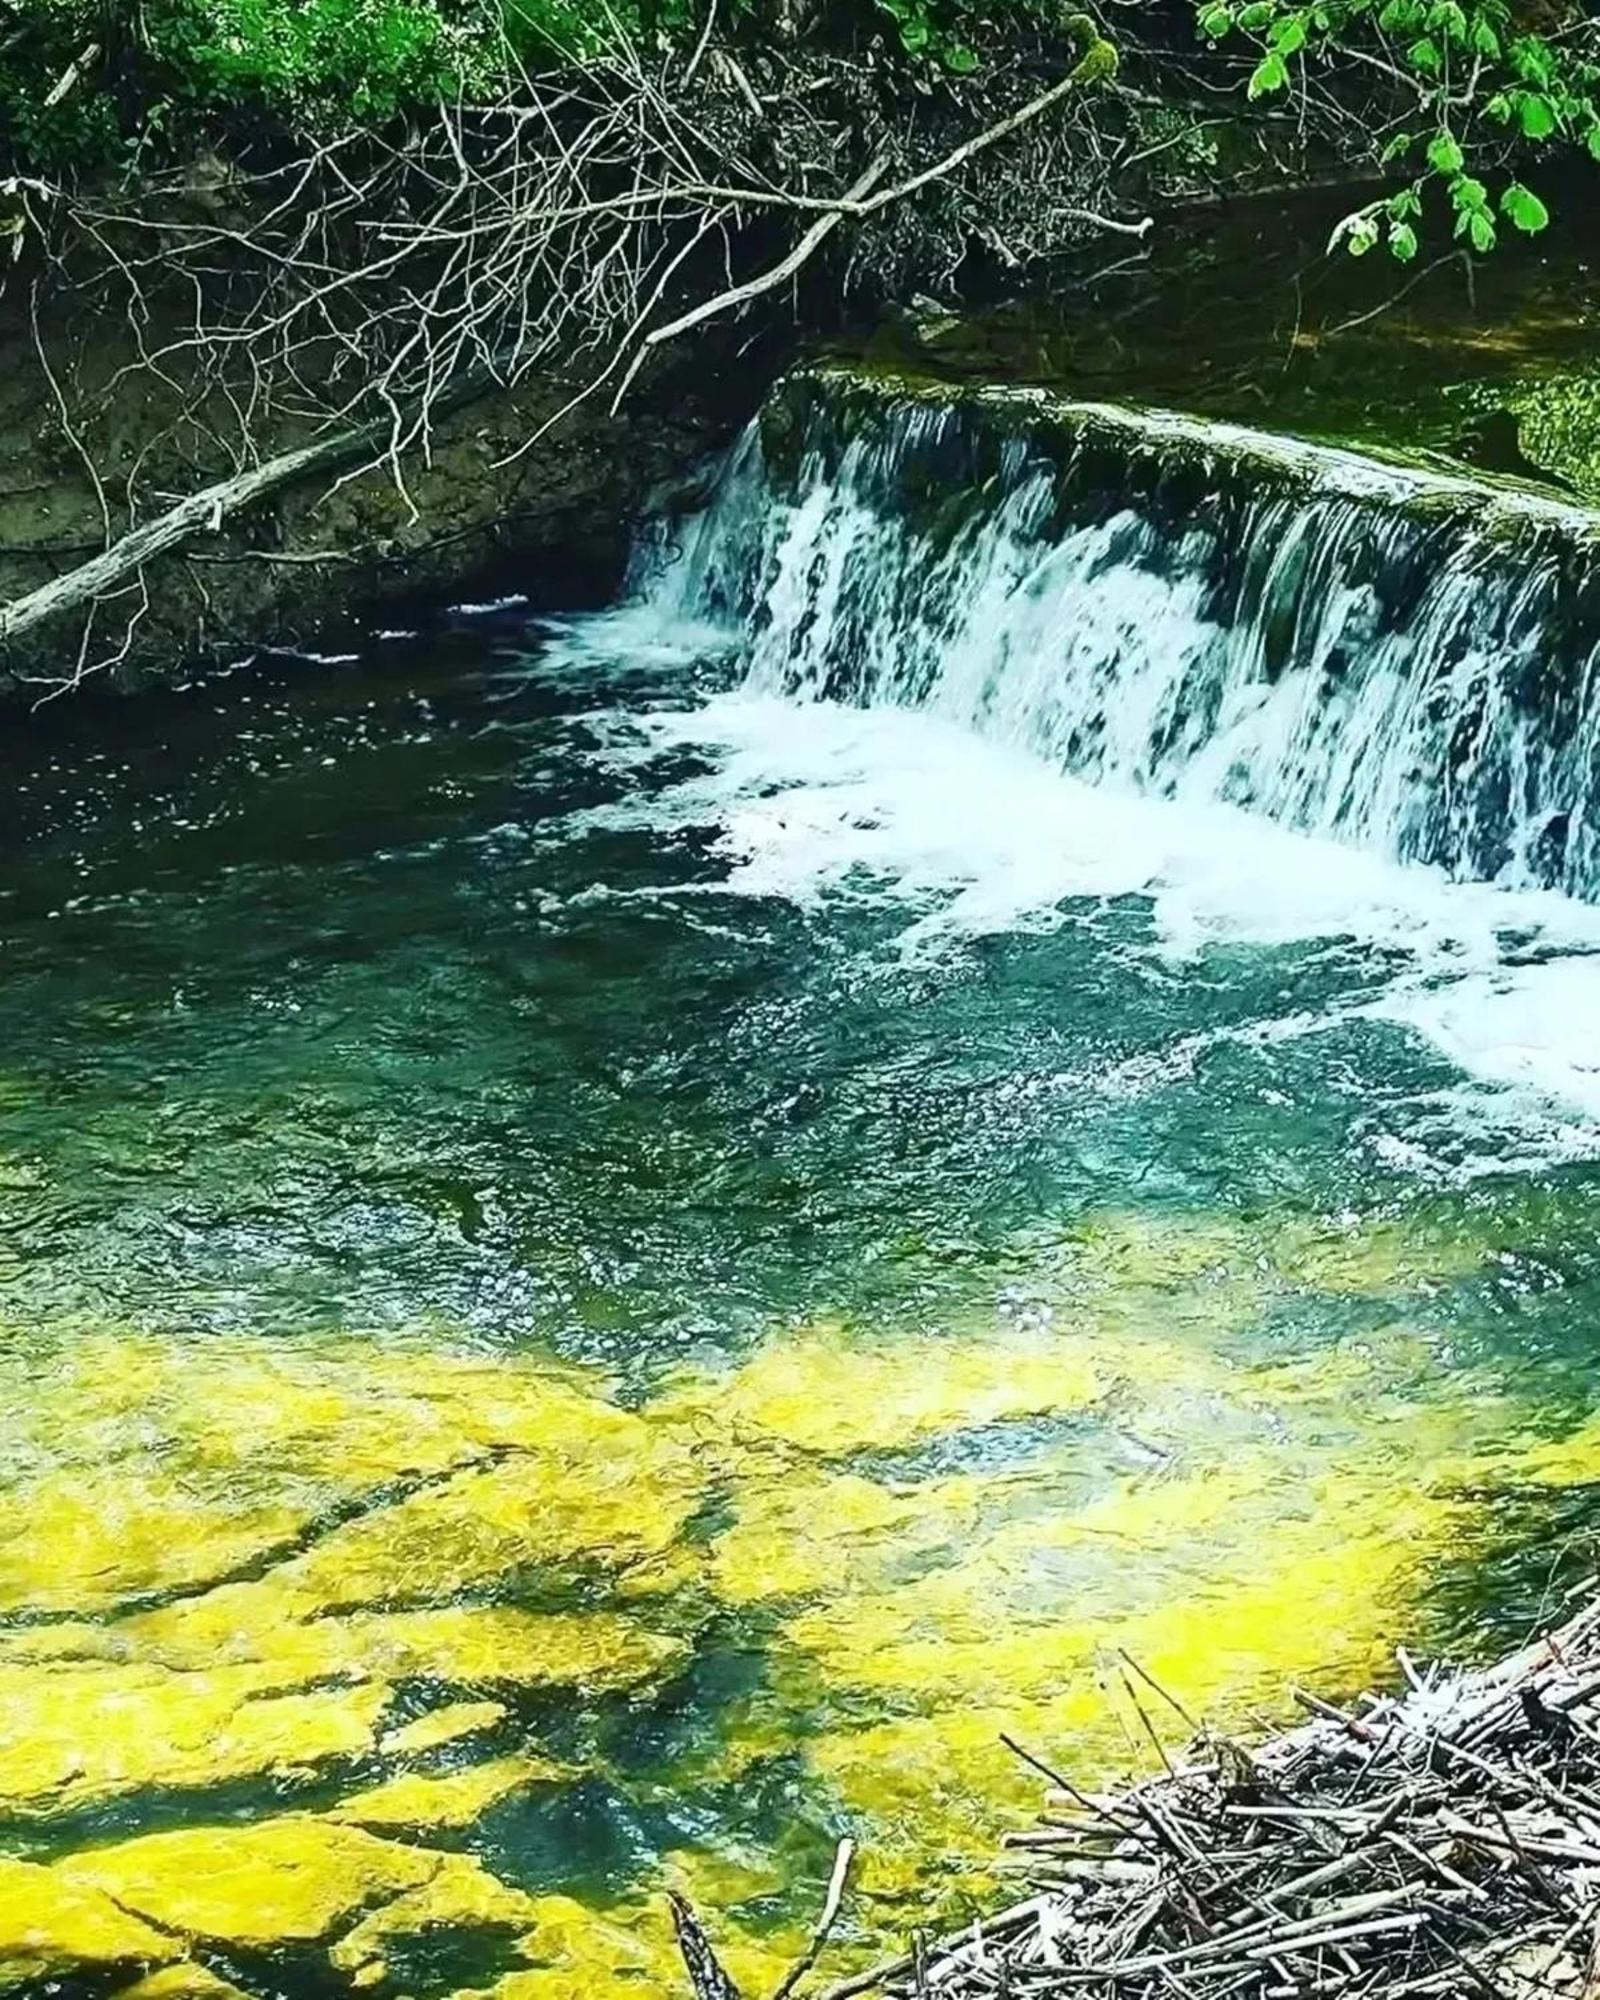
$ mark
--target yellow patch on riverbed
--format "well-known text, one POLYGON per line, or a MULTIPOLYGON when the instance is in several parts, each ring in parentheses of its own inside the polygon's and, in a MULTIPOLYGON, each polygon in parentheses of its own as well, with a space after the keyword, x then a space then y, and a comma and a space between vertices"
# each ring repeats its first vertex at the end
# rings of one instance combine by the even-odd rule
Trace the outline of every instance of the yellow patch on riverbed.
POLYGON ((0 1488, 40 1504, 31 1548, 0 1563, 0 1604, 68 1615, 0 1633, 0 1701, 21 1725, 0 1743, 0 1809, 38 1816, 255 1779, 256 1825, 197 1808, 215 1821, 82 1853, 48 1871, 51 1881, 187 1940, 316 1945, 357 1985, 399 1976, 419 1938, 485 1965, 525 1961, 492 1985, 498 2000, 655 2000, 682 1982, 658 1890, 688 1887, 756 1992, 771 1989, 812 1913, 812 1884, 711 1867, 699 1852, 646 1859, 608 1908, 526 1891, 435 1847, 522 1791, 530 1824, 567 1770, 524 1748, 552 1710, 578 1725, 559 1740, 625 1743, 604 1784, 629 1810, 725 1783, 719 1814, 797 1782, 800 1868, 824 1867, 829 1835, 846 1823, 862 1835, 868 1920, 931 1915, 920 1895, 985 1857, 998 1823, 1036 1803, 1039 1780, 998 1746, 1005 1729, 1081 1773, 1125 1765, 1142 1728, 1111 1668, 1123 1646, 1193 1707, 1228 1720, 1325 1667, 1343 1684, 1383 1669, 1417 1578, 1471 1517, 1430 1479, 1446 1463, 1471 1477, 1502 1414, 1486 1396, 1437 1393, 1426 1336, 1370 1310, 1369 1293, 1446 1282, 1450 1258, 1314 1233, 1264 1272, 1247 1252, 1254 1230, 1227 1223, 1207 1241, 1180 1241, 1169 1273, 1129 1229, 1043 1329, 975 1317, 944 1333, 880 1334, 828 1324, 772 1334, 739 1364, 679 1374, 656 1403, 624 1410, 597 1374, 405 1341, 172 1341, 93 1335, 80 1355, 33 1364, 0 1350, 0 1394, 26 1407, 0 1442, 0 1488), (1264 1300, 1300 1283, 1358 1300, 1359 1334, 1264 1367, 1232 1338, 1264 1300), (647 1696, 689 1665, 704 1632, 707 1689, 731 1658, 737 1686, 654 1750, 647 1696), (283 1811, 283 1788, 315 1777, 317 1813, 283 1811), (641 1722, 603 1735, 620 1701, 639 1701, 641 1722), (505 1726, 488 1761, 472 1762, 471 1735, 505 1726))
POLYGON ((419 1888, 434 1879, 445 1857, 306 1814, 292 1814, 248 1826, 198 1826, 155 1834, 73 1856, 52 1871, 61 1882, 102 1892, 124 1909, 180 1937, 245 1947, 324 1940, 370 1906, 419 1888))
MULTIPOLYGON (((397 1682, 463 1689, 571 1690, 575 1700, 605 1697, 661 1680, 688 1657, 683 1638, 653 1630, 639 1608, 700 1564, 680 1539, 706 1483, 682 1442, 606 1398, 602 1379, 531 1359, 485 1360, 396 1342, 157 1339, 98 1331, 30 1354, 0 1343, 0 1498, 27 1527, 0 1551, 0 1607, 76 1612, 77 1616, 0 1633, 0 1812, 57 1814, 140 1792, 327 1771, 371 1752, 397 1682), (589 1601, 617 1588, 616 1608, 542 1612, 492 1600, 532 1581, 554 1588, 581 1583, 589 1601), (196 1588, 247 1563, 258 1575, 196 1588), (175 1601, 138 1609, 139 1598, 168 1593, 175 1601)), ((414 1715, 412 1748, 430 1739, 414 1715)))
POLYGON ((1461 1231, 1459 1215, 1327 1219, 1275 1216, 1263 1218, 1163 1210, 1101 1210, 1081 1220, 1061 1239, 1068 1270, 1109 1298, 1162 1294, 1186 1312, 1203 1300, 1225 1299, 1240 1311, 1279 1291, 1300 1291, 1348 1298, 1391 1297, 1434 1291, 1482 1269, 1491 1247, 1461 1231))
POLYGON ((58 1661, 23 1667, 0 1667, 0 1810, 22 1816, 51 1815, 92 1805, 152 1787, 192 1788, 349 1762, 369 1751, 392 1692, 385 1683, 308 1688, 284 1687, 285 1675, 268 1667, 224 1667, 181 1674, 153 1665, 58 1661))
POLYGON ((592 1692, 620 1691, 663 1676, 683 1660, 687 1649, 682 1639, 652 1631, 632 1617, 615 1611, 537 1613, 506 1606, 465 1604, 410 1611, 321 1614, 319 1599, 269 1582, 239 1586, 127 1622, 118 1633, 144 1657, 187 1669, 210 1657, 249 1662, 304 1683, 336 1675, 364 1678, 426 1679, 462 1686, 587 1689, 592 1692))
POLYGON ((117 1904, 98 1887, 62 1879, 49 1869, 8 1857, 0 1857, 0 1990, 79 1972, 159 1965, 180 1955, 181 1945, 117 1904))
POLYGON ((338 1339, 289 1343, 245 1336, 190 1340, 100 1330, 55 1338, 35 1354, 14 1338, 0 1343, 0 1499, 30 1530, 0 1546, 0 1610, 91 1613, 222 1578, 244 1565, 293 1556, 293 1541, 329 1521, 305 1562, 330 1564, 347 1587, 364 1562, 371 1574, 362 1603, 386 1594, 411 1602, 501 1574, 510 1563, 619 1565, 667 1547, 697 1487, 693 1471, 655 1429, 604 1398, 601 1381, 528 1356, 488 1360, 393 1341, 338 1339), (332 1526, 338 1511, 381 1502, 374 1517, 332 1526), (445 1482, 406 1497, 408 1484, 445 1482))
POLYGON ((459 1829, 470 1825, 496 1803, 539 1785, 561 1782, 575 1776, 573 1769, 550 1760, 524 1756, 510 1756, 437 1774, 406 1773, 340 1801, 327 1815, 334 1820, 382 1831, 459 1829))
POLYGON ((381 1739, 378 1748, 385 1755, 408 1755, 424 1753, 494 1728, 506 1718, 507 1710, 499 1701, 453 1703, 428 1712, 392 1730, 381 1739))
POLYGON ((242 1990, 201 1964, 191 1960, 167 1966, 147 1975, 131 1986, 119 1990, 114 2000, 247 2000, 242 1990))
MULTIPOLYGON (((683 1965, 662 1898, 597 1910, 566 1896, 548 1895, 535 1901, 535 1922, 518 1947, 529 1968, 508 1973, 489 1988, 458 1996, 458 2000, 598 2000, 669 2000, 684 1989, 683 1965)), ((800 1933, 754 1942, 707 1903, 706 1914, 715 1931, 718 1957, 741 1991, 752 1996, 773 1992, 804 1942, 800 1933)))
POLYGON ((1102 1386, 1083 1346, 1069 1336, 909 1336, 872 1342, 835 1324, 771 1338, 731 1374, 682 1382, 661 1412, 694 1426, 708 1439, 729 1435, 743 1443, 782 1443, 829 1459, 872 1450, 900 1449, 935 1436, 1010 1420, 1083 1410, 1093 1404, 1102 1386))
POLYGON ((486 1933, 521 1935, 537 1925, 540 1907, 534 1898, 494 1877, 475 1859, 466 1855, 442 1854, 430 1856, 436 1865, 424 1883, 406 1889, 360 1921, 334 1944, 327 1955, 334 1968, 351 1976, 356 1985, 372 1985, 387 1976, 387 1955, 398 1941, 452 1931, 469 1933, 481 1939, 486 1933))

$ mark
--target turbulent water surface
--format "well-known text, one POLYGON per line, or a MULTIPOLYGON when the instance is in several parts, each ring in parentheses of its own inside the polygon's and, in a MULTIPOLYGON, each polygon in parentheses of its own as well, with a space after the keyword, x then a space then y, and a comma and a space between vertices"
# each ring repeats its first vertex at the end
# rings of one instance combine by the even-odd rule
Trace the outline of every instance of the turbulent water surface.
POLYGON ((1600 914, 1589 802, 1596 743, 1582 549, 1544 515, 1495 524, 1364 475, 1055 441, 996 413, 810 385, 738 453, 707 515, 660 537, 619 610, 530 631, 507 613, 336 667, 300 665, 112 713, 51 711, 6 749, 10 856, 0 897, 0 1470, 7 1498, 0 1585, 0 1971, 161 1992, 664 1995, 677 1990, 660 1892, 689 1892, 754 1996, 802 1942, 839 1832, 865 1852, 841 1962, 994 1895, 993 1839, 1035 1788, 999 1733, 1097 1778, 1189 1729, 1124 1662, 1230 1725, 1280 1713, 1290 1679, 1340 1689, 1389 1672, 1394 1646, 1474 1648, 1524 1630, 1589 1558, 1600 1455, 1592 1339, 1600 1297, 1600 914))

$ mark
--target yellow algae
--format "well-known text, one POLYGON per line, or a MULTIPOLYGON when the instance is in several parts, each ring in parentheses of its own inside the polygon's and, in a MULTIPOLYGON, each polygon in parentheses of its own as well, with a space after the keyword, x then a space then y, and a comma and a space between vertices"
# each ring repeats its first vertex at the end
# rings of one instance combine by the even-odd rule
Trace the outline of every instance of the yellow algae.
POLYGON ((200 1963, 190 1960, 161 1968, 118 1992, 114 2000, 245 2000, 241 1990, 200 1963))
POLYGON ((1000 1738, 1007 1733, 1040 1754, 1057 1757, 1079 1775, 1128 1763, 1128 1747, 1098 1689, 1089 1682, 1046 1703, 1027 1704, 999 1695, 991 1701, 925 1715, 892 1716, 857 1728, 830 1731, 807 1748, 806 1763, 813 1781, 843 1803, 860 1830, 862 1855, 857 1890, 883 1915, 904 1897, 920 1904, 914 1920, 920 1925, 934 1916, 927 1903, 929 1876, 942 1867, 958 1877, 964 1890, 982 1897, 998 1833, 1037 1810, 1042 1780, 1007 1750, 1000 1738))
POLYGON ((156 1966, 179 1955, 182 1945, 119 1906, 97 1887, 60 1880, 50 1869, 9 1857, 0 1857, 0 1990, 87 1969, 156 1966))
MULTIPOLYGON (((1207 1517, 1203 1481, 1177 1488, 1165 1529, 1182 1537, 1202 1526, 1209 1538, 1158 1563, 1149 1541, 1138 1552, 1145 1575, 1118 1591, 1116 1570, 1075 1592, 1070 1571, 1046 1591, 1033 1569, 1013 1567, 1019 1545, 982 1548, 962 1565, 897 1591, 819 1609, 794 1622, 786 1637, 818 1665, 833 1689, 876 1690, 929 1709, 1003 1696, 1032 1704, 1068 1690, 1106 1643, 1122 1646, 1200 1703, 1248 1678, 1255 1692, 1276 1699, 1286 1678, 1321 1664, 1333 1673, 1359 1676, 1385 1664, 1396 1629, 1393 1589, 1441 1547, 1462 1513, 1451 1501, 1426 1492, 1366 1487, 1348 1478, 1310 1485, 1300 1497, 1301 1515, 1277 1520, 1248 1505, 1230 1522, 1226 1507, 1207 1517), (1161 1601, 1141 1607, 1160 1578, 1161 1601)), ((1114 1522, 1115 1508, 1094 1509, 1100 1523, 1114 1522)), ((1069 1522, 1045 1537, 1064 1544, 1069 1522)), ((1249 1495, 1242 1483, 1231 1488, 1230 1501, 1249 1495)), ((1153 1523, 1147 1500, 1139 1517, 1153 1523)))
MULTIPOLYGON (((605 1399, 602 1379, 535 1358, 484 1359, 345 1337, 291 1343, 258 1337, 187 1339, 90 1330, 31 1355, 0 1353, 0 1405, 7 1417, 0 1453, 0 1495, 30 1530, 0 1546, 0 1609, 97 1612, 143 1596, 216 1581, 310 1531, 331 1510, 508 1454, 482 1487, 455 1487, 411 1513, 390 1506, 380 1540, 412 1538, 377 1586, 411 1598, 450 1587, 449 1560, 459 1554, 480 1579, 516 1562, 625 1562, 666 1549, 698 1484, 689 1463, 653 1427, 605 1399), (445 1540, 436 1559, 417 1544, 436 1527, 445 1540), (393 1572, 410 1561, 409 1585, 393 1572)), ((359 1549, 372 1529, 348 1529, 359 1549)))
POLYGON ((290 1814, 253 1825, 195 1827, 159 1833, 71 1856, 51 1871, 60 1883, 100 1891, 121 1907, 188 1938, 251 1947, 322 1940, 365 1911, 428 1884, 449 1858, 305 1814, 290 1814))
POLYGON ((331 1947, 327 1957, 335 1969, 350 1975, 358 1985, 372 1985, 387 1975, 386 1954, 396 1940, 421 1937, 441 1931, 526 1933, 538 1920, 539 1904, 526 1893, 500 1881, 474 1857, 455 1854, 433 1854, 434 1870, 424 1882, 406 1889, 363 1918, 331 1947))
POLYGON ((854 1475, 829 1472, 801 1464, 768 1481, 745 1480, 734 1487, 732 1524, 712 1542, 709 1575, 721 1600, 734 1606, 860 1585, 880 1578, 885 1563, 904 1556, 910 1546, 930 1541, 942 1544, 974 1522, 970 1497, 956 1522, 948 1494, 930 1506, 929 1496, 894 1492, 885 1485, 854 1475))
POLYGON ((423 1753, 496 1727, 508 1713, 502 1704, 492 1701, 452 1703, 430 1711, 391 1731, 379 1740, 379 1751, 386 1755, 399 1756, 423 1753))
POLYGON ((1238 1539, 1263 1525, 1255 1504, 1272 1492, 1276 1468, 1260 1455, 1175 1475, 1136 1477, 1079 1508, 999 1522, 954 1551, 952 1562, 886 1588, 842 1591, 790 1621, 785 1642, 822 1666, 828 1685, 858 1688, 922 1684, 936 1668, 947 1687, 1003 1685, 1024 1699, 1028 1685, 1060 1683, 1088 1658, 1105 1621, 1124 1619, 1151 1595, 1168 1595, 1197 1563, 1212 1568, 1235 1559, 1238 1539))
POLYGON ((1214 1296, 1219 1311, 1242 1313, 1255 1301, 1284 1290, 1311 1291, 1334 1297, 1372 1297, 1432 1290, 1481 1270, 1491 1247, 1460 1232, 1413 1217, 1306 1218, 1289 1216, 1245 1217, 1213 1213, 1102 1210, 1082 1219, 1064 1239, 1071 1270, 1105 1291, 1214 1296))
POLYGON ((757 1439, 773 1439, 825 1457, 910 1445, 932 1436, 1018 1418, 1080 1410, 1093 1404, 1102 1388, 1081 1343, 1070 1336, 907 1336, 871 1346, 842 1327, 825 1325, 771 1339, 729 1377, 681 1383, 664 1408, 672 1418, 757 1439))
POLYGON ((431 1421, 421 1400, 385 1391, 370 1354, 360 1375, 341 1385, 324 1361, 320 1379, 307 1363, 263 1341, 185 1341, 103 1332, 48 1352, 14 1381, 15 1361, 0 1369, 0 1405, 6 1412, 4 1498, 30 1527, 0 1552, 0 1608, 93 1611, 154 1591, 192 1587, 273 1550, 339 1502, 395 1480, 461 1462, 483 1449, 454 1426, 431 1421))
POLYGON ((272 1497, 257 1505, 218 1481, 210 1492, 150 1464, 88 1466, 76 1465, 4 1490, 5 1507, 28 1528, 0 1543, 0 1609, 51 1612, 101 1609, 155 1588, 187 1587, 223 1573, 284 1543, 305 1525, 306 1504, 272 1497))
POLYGON ((533 1919, 518 1949, 530 1962, 528 1969, 510 1972, 488 1989, 458 1996, 458 2000, 555 2000, 656 2000, 676 1991, 682 1982, 682 1966, 669 1937, 653 1926, 637 1922, 638 1913, 629 1910, 607 1917, 570 1898, 550 1894, 535 1900, 533 1919))
MULTIPOLYGON (((894 1711, 860 1726, 820 1733, 806 1749, 807 1764, 851 1812, 882 1830, 874 1846, 909 1840, 919 1852, 981 1854, 999 1819, 1036 1793, 1038 1781, 1006 1757, 998 1738, 1007 1731, 1091 1780, 1139 1756, 1143 1729, 1122 1690, 1117 1656, 1126 1651, 1197 1715, 1224 1724, 1279 1710, 1291 1681, 1357 1687, 1387 1669, 1406 1618, 1413 1579, 1460 1527, 1462 1509, 1433 1494, 1332 1481, 1317 1492, 1306 1518, 1246 1552, 1229 1543, 1216 1552, 1212 1574, 1156 1608, 1079 1627, 1023 1629, 1003 1621, 987 1643, 970 1623, 955 1643, 932 1630, 873 1649, 867 1620, 844 1658, 819 1661, 830 1681, 840 1672, 893 1698, 894 1711)), ((1188 1727, 1146 1689, 1141 1697, 1169 1738, 1182 1740, 1188 1727)))
POLYGON ((726 1915, 748 1901, 780 1895, 792 1886, 785 1869, 765 1850, 753 1857, 741 1851, 682 1848, 667 1851, 662 1858, 663 1879, 668 1886, 686 1898, 696 1909, 726 1915))
MULTIPOLYGON (((491 1987, 458 1996, 458 2000, 595 2000, 669 2000, 683 1990, 684 1974, 664 1899, 624 1905, 602 1912, 562 1895, 537 1898, 535 1922, 518 1947, 530 1967, 508 1973, 491 1987)), ((753 1994, 773 1991, 793 1961, 793 1952, 750 1937, 708 1907, 706 1914, 721 1962, 742 1992, 753 1994)))
POLYGON ((702 1498, 703 1477, 687 1451, 655 1433, 643 1420, 612 1411, 597 1436, 577 1435, 538 1453, 518 1453, 491 1467, 469 1472, 334 1529, 278 1575, 331 1610, 382 1602, 402 1604, 484 1587, 525 1571, 616 1570, 670 1549, 702 1498), (630 1427, 625 1443, 608 1421, 611 1415, 630 1427))
POLYGON ((1600 1414, 1596 1414, 1562 1438, 1523 1447, 1500 1468, 1501 1477, 1511 1481, 1555 1488, 1578 1487, 1600 1482, 1600 1414))
MULTIPOLYGON (((1350 1541, 1334 1536, 1319 1550, 1311 1538, 1283 1553, 1258 1581, 1229 1581, 1229 1571, 1156 1612, 1065 1633, 1003 1631, 990 1645, 919 1643, 888 1649, 881 1667, 864 1651, 851 1657, 850 1670, 878 1678, 899 1709, 861 1726, 820 1732, 806 1748, 807 1767, 867 1829, 862 1891, 882 1914, 904 1894, 926 1897, 929 1856, 980 1870, 1000 1829, 1037 1803, 1038 1777, 1005 1752, 1000 1736, 1008 1733, 1089 1783, 1151 1758, 1143 1727, 1122 1686, 1118 1655, 1124 1649, 1194 1713, 1225 1727, 1280 1711, 1290 1682, 1319 1683, 1338 1690, 1365 1684, 1386 1669, 1405 1626, 1407 1591, 1417 1568, 1434 1558, 1460 1517, 1446 1504, 1421 1497, 1409 1508, 1396 1500, 1388 1521, 1381 1498, 1357 1513, 1350 1541)), ((1189 1727, 1138 1682, 1144 1706, 1169 1742, 1183 1742, 1189 1727)))
POLYGON ((494 1804, 534 1786, 564 1781, 575 1775, 572 1768, 550 1760, 524 1756, 509 1756, 437 1774, 407 1773, 340 1801, 326 1816, 341 1822, 388 1830, 458 1829, 470 1825, 494 1804))
POLYGON ((565 1686, 596 1692, 624 1691, 661 1677, 678 1666, 688 1652, 685 1643, 614 1611, 538 1613, 503 1606, 467 1604, 404 1612, 359 1612, 340 1617, 316 1615, 317 1603, 281 1589, 271 1578, 260 1585, 241 1585, 125 1622, 123 1635, 144 1657, 185 1668, 211 1657, 245 1664, 281 1679, 311 1681, 334 1675, 382 1679, 429 1679, 456 1685, 565 1686))
POLYGON ((157 1666, 58 1662, 44 1667, 0 1667, 0 1810, 27 1815, 60 1813, 155 1786, 196 1787, 348 1760, 369 1751, 391 1692, 384 1684, 280 1691, 283 1675, 269 1669, 228 1667, 178 1674, 157 1666))

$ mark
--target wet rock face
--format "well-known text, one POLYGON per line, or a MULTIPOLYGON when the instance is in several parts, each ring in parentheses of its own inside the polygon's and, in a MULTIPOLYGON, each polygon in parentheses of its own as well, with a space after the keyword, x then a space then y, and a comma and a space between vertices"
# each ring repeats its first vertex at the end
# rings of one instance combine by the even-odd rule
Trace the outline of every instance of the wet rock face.
MULTIPOLYGON (((680 480, 743 419, 762 384, 756 367, 747 386, 700 354, 646 373, 624 411, 610 415, 605 397, 576 400, 587 376, 554 367, 438 416, 427 453, 405 464, 403 487, 389 464, 338 468, 286 486, 144 570, 130 597, 107 600, 85 640, 82 615, 63 616, 0 648, 0 697, 33 699, 89 670, 86 685, 146 686, 190 678, 197 669, 231 666, 262 648, 333 650, 375 624, 409 623, 420 608, 464 597, 520 593, 541 609, 602 603, 620 583, 637 517, 654 489, 680 480), (576 402, 532 452, 527 440, 576 402)), ((144 524, 180 498, 230 476, 242 462, 297 449, 320 434, 287 416, 253 419, 247 446, 224 405, 197 426, 188 385, 141 370, 127 328, 79 319, 45 329, 72 422, 65 432, 28 325, 0 309, 0 443, 9 471, 0 489, 0 605, 22 597, 104 546, 106 517, 85 460, 93 462, 118 526, 144 524), (136 507, 122 499, 128 480, 136 481, 136 507)))

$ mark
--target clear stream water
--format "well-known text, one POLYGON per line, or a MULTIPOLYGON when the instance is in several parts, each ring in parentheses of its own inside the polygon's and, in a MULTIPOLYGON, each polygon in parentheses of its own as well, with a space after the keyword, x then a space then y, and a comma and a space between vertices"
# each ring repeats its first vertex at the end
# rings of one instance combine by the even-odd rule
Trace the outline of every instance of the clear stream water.
MULTIPOLYGON (((0 1856, 0 1962, 102 1993, 178 1951, 245 1992, 649 1996, 677 1991, 659 1892, 691 1892, 756 1995, 802 1937, 840 1831, 866 1858, 839 1963, 1004 1895, 993 1844, 1035 1793, 999 1731, 1094 1780, 1150 1756, 1125 1658, 1228 1726, 1283 1714, 1291 1680, 1344 1689, 1391 1672, 1395 1644, 1471 1653, 1523 1632, 1591 1562, 1600 1460, 1593 1343, 1600 1296, 1600 918, 1587 877, 1588 657, 1564 608, 1569 720, 1543 735, 1526 663, 1555 657, 1528 568, 1457 539, 1412 547, 1404 494, 1193 499, 1175 534, 1170 484, 983 433, 1000 418, 889 401, 865 419, 817 391, 771 464, 749 440, 703 519, 657 536, 617 610, 533 627, 506 610, 336 665, 283 665, 124 709, 50 710, 4 746, 8 861, 0 891, 0 1856)), ((1135 1681, 1175 1742, 1188 1726, 1135 1681)))

